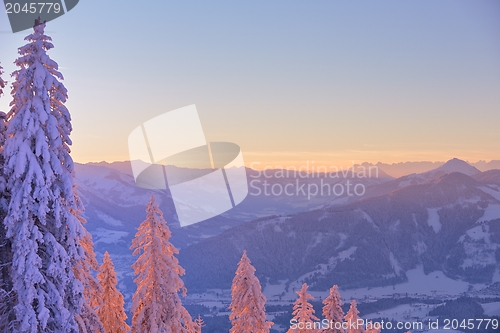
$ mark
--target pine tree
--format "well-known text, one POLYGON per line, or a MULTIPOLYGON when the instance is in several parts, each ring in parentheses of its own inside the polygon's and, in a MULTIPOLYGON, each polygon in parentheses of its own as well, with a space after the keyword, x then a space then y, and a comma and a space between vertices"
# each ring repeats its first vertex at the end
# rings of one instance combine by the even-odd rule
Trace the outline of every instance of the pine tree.
POLYGON ((180 277, 185 274, 185 270, 180 266, 176 257, 179 252, 170 242, 171 233, 155 200, 152 195, 146 210, 147 214, 146 220, 142 222, 132 242, 133 255, 140 256, 132 266, 136 276, 134 281, 137 285, 137 289, 133 296, 132 311, 132 333, 152 333, 165 332, 188 333, 196 332, 197 328, 188 312, 182 305, 179 292, 185 297, 187 291, 180 277))
POLYGON ((127 316, 124 309, 124 299, 122 294, 116 289, 117 281, 113 263, 107 250, 104 255, 103 262, 99 269, 98 279, 102 290, 102 304, 97 311, 106 333, 118 333, 127 332, 131 329, 126 323, 127 316))
POLYGON ((229 333, 268 333, 273 323, 266 321, 265 305, 266 299, 261 290, 261 286, 259 281, 255 275, 255 269, 252 265, 245 251, 244 251, 235 274, 232 284, 232 301, 229 307, 231 311, 230 318, 232 325, 229 333))
POLYGON ((338 291, 338 286, 334 285, 330 290, 330 294, 322 303, 324 304, 322 313, 324 318, 328 319, 330 328, 323 332, 336 333, 341 333, 343 332, 341 328, 344 316, 344 313, 342 309, 343 302, 338 291))
POLYGON ((352 300, 350 304, 350 308, 348 312, 347 312, 345 316, 345 320, 347 323, 347 333, 363 333, 364 329, 362 323, 362 319, 360 319, 359 315, 359 311, 357 310, 356 301, 352 300))
POLYGON ((195 333, 201 333, 202 331, 202 327, 206 326, 203 320, 199 314, 198 316, 194 321, 196 330, 195 333))
POLYGON ((293 316, 292 321, 297 324, 298 328, 293 329, 293 325, 286 333, 313 333, 318 332, 318 329, 315 329, 314 322, 318 322, 320 320, 314 315, 315 311, 313 307, 308 301, 315 298, 307 292, 308 286, 305 282, 299 291, 297 291, 298 298, 295 302, 293 308, 293 316))
POLYGON ((82 285, 73 274, 73 266, 83 255, 80 240, 84 232, 81 224, 72 212, 76 203, 73 188, 73 178, 74 168, 70 153, 71 116, 64 104, 67 98, 67 90, 60 81, 64 78, 58 70, 58 65, 46 54, 53 46, 49 37, 44 34, 45 23, 35 22, 34 32, 25 38, 29 43, 19 49, 20 57, 14 62, 20 68, 13 73, 12 107, 7 116, 8 124, 4 150, 5 162, 4 170, 7 181, 7 189, 11 196, 5 220, 6 236, 11 243, 13 256, 11 274, 13 293, 16 297, 14 309, 15 313, 14 332, 78 332, 75 315, 80 313, 83 301, 82 285))

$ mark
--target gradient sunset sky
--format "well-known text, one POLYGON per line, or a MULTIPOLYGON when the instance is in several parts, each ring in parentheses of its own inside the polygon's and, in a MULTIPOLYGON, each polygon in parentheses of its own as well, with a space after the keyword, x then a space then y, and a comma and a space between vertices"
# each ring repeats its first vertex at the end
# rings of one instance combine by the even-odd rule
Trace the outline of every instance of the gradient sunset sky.
MULTIPOLYGON (((316 165, 349 165, 353 162, 443 161, 455 157, 471 161, 500 159, 500 1, 430 1, 263 1, 153 1, 81 0, 77 7, 63 17, 48 23, 46 31, 54 40, 55 48, 49 54, 60 65, 70 97, 67 104, 73 116, 73 158, 79 162, 128 160, 127 140, 129 133, 143 122, 168 111, 192 104, 196 104, 208 141, 228 141, 240 144, 247 164, 257 161, 263 164, 289 166, 314 161, 316 165)), ((4 79, 13 71, 17 48, 29 31, 11 34, 6 15, 3 11, 0 15, 0 61, 6 72, 4 79)), ((0 98, 0 110, 8 111, 9 94, 0 98)))

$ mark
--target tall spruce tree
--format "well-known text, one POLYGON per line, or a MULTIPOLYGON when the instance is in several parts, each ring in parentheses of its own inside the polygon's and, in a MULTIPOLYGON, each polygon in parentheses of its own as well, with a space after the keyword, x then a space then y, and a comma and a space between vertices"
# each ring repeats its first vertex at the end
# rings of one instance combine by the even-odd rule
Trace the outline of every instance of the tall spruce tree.
POLYGON ((116 287, 117 283, 116 275, 113 263, 108 252, 106 251, 103 258, 103 262, 99 269, 98 278, 102 292, 102 303, 97 311, 100 320, 104 327, 104 332, 109 333, 123 333, 127 332, 131 329, 126 323, 127 316, 124 309, 124 297, 116 287))
POLYGON ((314 333, 318 332, 318 329, 314 327, 314 322, 318 322, 320 320, 314 315, 315 311, 312 305, 309 301, 315 298, 307 292, 308 286, 305 282, 299 291, 297 291, 298 298, 295 302, 293 308, 293 316, 292 320, 297 324, 298 328, 294 329, 293 326, 286 333, 314 333))
POLYGON ((47 51, 53 48, 50 37, 44 35, 45 23, 35 22, 34 32, 26 37, 27 44, 19 48, 19 57, 14 63, 20 68, 14 72, 11 108, 7 116, 8 124, 4 150, 5 162, 4 170, 7 181, 7 190, 11 195, 5 220, 6 236, 11 243, 13 256, 11 273, 12 289, 15 298, 13 332, 78 332, 79 328, 74 316, 80 313, 83 302, 82 285, 75 276, 73 270, 75 263, 84 256, 79 242, 85 231, 72 210, 77 209, 73 188, 74 182, 73 176, 74 168, 70 153, 71 116, 64 104, 67 98, 67 90, 61 82, 63 76, 58 70, 58 64, 48 56, 47 51))
POLYGON ((344 331, 341 329, 344 316, 344 313, 342 309, 343 302, 338 291, 338 286, 334 285, 330 290, 329 296, 322 302, 324 306, 322 310, 323 317, 329 321, 329 328, 322 332, 335 333, 341 333, 344 331))
POLYGON ((132 311, 132 333, 154 333, 165 332, 188 333, 197 332, 198 328, 187 311, 182 305, 179 292, 185 297, 187 291, 180 277, 185 274, 185 270, 180 266, 176 256, 179 252, 170 242, 171 233, 155 200, 152 195, 146 210, 147 214, 146 220, 142 222, 132 242, 133 255, 140 256, 132 266, 136 276, 134 281, 138 286, 133 296, 132 311))
POLYGON ((259 281, 255 275, 255 269, 252 265, 245 251, 244 251, 240 261, 233 280, 231 289, 232 293, 232 301, 229 307, 231 311, 230 318, 232 325, 229 333, 268 333, 273 323, 266 321, 266 316, 265 307, 266 299, 261 290, 261 286, 259 281))

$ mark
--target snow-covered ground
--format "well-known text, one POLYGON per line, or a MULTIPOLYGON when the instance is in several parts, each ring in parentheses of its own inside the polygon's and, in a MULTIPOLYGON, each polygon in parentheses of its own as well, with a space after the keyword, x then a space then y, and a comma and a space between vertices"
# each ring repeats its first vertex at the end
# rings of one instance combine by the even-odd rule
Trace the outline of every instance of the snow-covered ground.
MULTIPOLYGON (((353 299, 383 298, 398 294, 403 296, 407 294, 410 295, 443 297, 452 296, 457 296, 469 290, 470 283, 462 281, 453 280, 445 276, 443 272, 437 271, 431 273, 427 275, 424 272, 422 266, 407 272, 408 282, 392 286, 340 290, 342 298, 346 301, 353 299)), ((302 283, 300 277, 299 280, 291 283, 288 292, 285 289, 286 281, 281 281, 278 285, 267 284, 264 290, 265 297, 271 301, 280 301, 281 294, 281 301, 292 301, 296 299, 295 290, 299 289, 302 283)), ((316 299, 323 299, 328 295, 328 291, 309 291, 316 299)), ((483 284, 473 285, 475 291, 487 287, 483 284)))
POLYGON ((94 232, 94 239, 97 239, 94 241, 94 245, 97 245, 99 243, 104 243, 111 244, 120 242, 124 242, 124 239, 129 233, 125 231, 121 231, 111 230, 103 228, 97 228, 94 232))
POLYGON ((429 311, 436 307, 431 305, 425 304, 405 304, 393 308, 366 315, 362 318, 366 319, 387 318, 402 322, 407 322, 412 319, 419 318, 426 318, 429 311))
POLYGON ((490 204, 486 209, 483 216, 478 220, 478 222, 485 221, 494 220, 499 218, 500 214, 500 205, 498 205, 490 204))
POLYGON ((442 226, 440 222, 440 220, 438 212, 439 209, 428 209, 427 208, 429 217, 428 220, 428 225, 432 227, 435 233, 438 233, 440 230, 442 226))
POLYGON ((482 304, 484 310, 484 314, 490 316, 495 316, 500 314, 500 302, 494 302, 492 303, 486 303, 482 304))
MULTIPOLYGON (((392 286, 372 288, 364 288, 341 291, 341 295, 345 298, 349 298, 358 299, 366 297, 381 297, 396 294, 422 295, 433 296, 441 296, 458 295, 468 290, 469 284, 468 282, 453 280, 445 276, 443 272, 437 271, 431 273, 427 275, 424 272, 422 267, 417 268, 407 272, 408 282, 392 286)), ((474 286, 475 291, 484 288, 485 284, 478 284, 474 286)))

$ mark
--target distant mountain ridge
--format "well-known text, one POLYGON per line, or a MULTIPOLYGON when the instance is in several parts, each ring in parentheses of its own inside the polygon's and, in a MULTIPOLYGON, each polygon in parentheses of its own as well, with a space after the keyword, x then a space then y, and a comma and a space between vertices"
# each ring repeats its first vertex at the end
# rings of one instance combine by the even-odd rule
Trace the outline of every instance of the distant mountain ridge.
MULTIPOLYGON (((405 162, 393 163, 391 164, 379 162, 375 164, 365 162, 359 165, 376 166, 386 174, 392 177, 397 178, 408 175, 414 174, 418 174, 433 170, 445 164, 445 162, 414 161, 416 162, 405 162)), ((100 162, 90 162, 85 164, 103 166, 119 170, 121 172, 127 174, 132 175, 132 170, 130 166, 130 161, 112 162, 107 162, 104 161, 100 162)), ((474 163, 467 163, 482 172, 496 169, 500 169, 500 160, 492 160, 488 162, 481 160, 474 163)))
POLYGON ((453 158, 445 163, 434 170, 429 171, 423 174, 425 174, 435 178, 436 176, 454 172, 458 172, 464 174, 468 176, 473 176, 481 172, 478 169, 464 161, 460 160, 456 158, 453 158))

